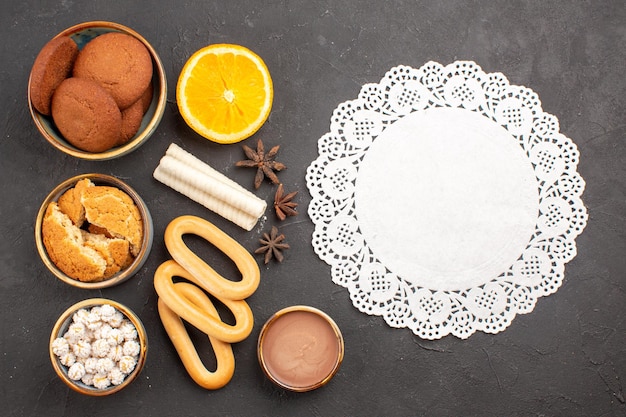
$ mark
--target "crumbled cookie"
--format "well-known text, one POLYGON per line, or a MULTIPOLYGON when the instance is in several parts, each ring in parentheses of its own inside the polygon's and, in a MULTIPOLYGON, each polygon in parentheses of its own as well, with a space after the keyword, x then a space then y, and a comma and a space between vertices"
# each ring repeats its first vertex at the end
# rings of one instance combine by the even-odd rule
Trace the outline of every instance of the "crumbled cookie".
POLYGON ((62 271, 69 276, 83 282, 92 282, 102 280, 107 266, 105 259, 94 249, 83 244, 83 237, 80 229, 74 225, 68 216, 61 211, 56 203, 51 203, 46 210, 42 225, 43 243, 52 262, 62 271))
POLYGON ((57 203, 61 211, 67 215, 77 227, 81 227, 85 221, 85 210, 81 202, 81 198, 83 190, 88 187, 92 187, 95 185, 88 179, 82 179, 76 183, 76 185, 63 193, 58 199, 57 203))
POLYGON ((89 179, 84 179, 77 182, 75 186, 66 191, 59 197, 58 202, 53 202, 47 207, 42 224, 42 236, 44 245, 52 262, 69 277, 85 282, 95 282, 107 279, 131 265, 141 248, 143 233, 143 225, 139 211, 133 200, 123 191, 115 187, 96 185, 89 179))
POLYGON ((105 229, 114 237, 125 239, 129 241, 131 248, 131 252, 135 257, 140 251, 143 233, 143 227, 139 210, 132 199, 125 193, 118 188, 107 186, 88 187, 82 192, 81 202, 85 208, 86 219, 89 223, 105 229))
POLYGON ((103 273, 103 279, 109 278, 130 265, 134 259, 130 251, 130 245, 128 241, 124 239, 112 238, 108 238, 101 234, 95 234, 84 231, 82 231, 85 246, 92 248, 98 252, 106 262, 106 267, 103 273))

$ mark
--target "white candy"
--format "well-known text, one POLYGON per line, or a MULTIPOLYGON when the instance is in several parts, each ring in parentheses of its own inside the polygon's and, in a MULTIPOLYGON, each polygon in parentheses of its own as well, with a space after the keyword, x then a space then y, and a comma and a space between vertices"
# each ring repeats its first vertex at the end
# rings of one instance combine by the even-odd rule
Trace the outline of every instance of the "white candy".
POLYGON ((103 323, 101 320, 100 314, 96 312, 95 313, 92 308, 92 311, 88 314, 87 321, 87 326, 89 329, 93 331, 98 329, 103 323))
POLYGON ((116 311, 111 318, 108 319, 108 323, 114 328, 118 328, 121 324, 123 322, 124 318, 123 314, 118 311, 116 311))
POLYGON ((87 329, 83 323, 75 323, 70 324, 67 331, 64 336, 67 340, 71 342, 75 342, 84 339, 87 333, 87 329))
POLYGON ((85 368, 82 363, 77 362, 68 368, 68 375, 70 379, 75 380, 81 380, 85 374, 85 368))
POLYGON ((103 323, 98 329, 93 332, 93 337, 96 339, 106 339, 108 338, 110 333, 113 329, 109 324, 105 323, 103 323))
POLYGON ((65 339, 60 337, 55 339, 52 343, 52 350, 55 355, 60 356, 61 356, 68 353, 70 349, 69 342, 65 339))
POLYGON ((90 373, 95 374, 96 372, 96 367, 98 359, 93 357, 90 357, 85 360, 84 365, 86 373, 90 373))
POLYGON ((112 346, 107 357, 111 359, 115 362, 119 362, 123 355, 124 357, 123 351, 123 347, 120 345, 115 345, 117 346, 112 346))
POLYGON ((133 371, 136 365, 136 360, 134 357, 130 356, 123 356, 118 363, 119 368, 123 373, 127 375, 133 371))
POLYGON ((100 389, 104 389, 110 386, 111 385, 111 381, 109 379, 107 375, 97 374, 95 374, 93 380, 93 386, 96 388, 100 389))
POLYGON ((84 376, 81 378, 81 382, 82 382, 87 385, 92 386, 93 386, 94 373, 92 373, 86 372, 84 376))
POLYGON ((110 380, 113 385, 120 385, 124 380, 126 376, 118 367, 115 367, 109 372, 108 376, 110 380))
POLYGON ((96 315, 98 318, 99 320, 101 316, 100 311, 102 306, 93 306, 90 311, 90 314, 96 315))
POLYGON ((124 342, 125 338, 123 332, 118 328, 114 328, 109 332, 107 340, 110 346, 120 345, 124 342))
POLYGON ((59 359, 62 364, 68 368, 67 373, 72 380, 81 381, 85 384, 103 390, 111 385, 118 385, 136 368, 138 355, 141 349, 136 328, 122 313, 110 305, 106 304, 101 306, 94 306, 90 310, 82 309, 75 312, 72 317, 72 322, 63 336, 55 339, 51 344, 52 351, 59 359))
POLYGON ((90 356, 92 348, 90 343, 88 341, 84 340, 80 340, 72 346, 72 350, 74 354, 78 357, 84 358, 88 358, 90 356))
POLYGON ((69 367, 73 365, 76 361, 76 357, 73 353, 69 352, 65 354, 64 354, 59 357, 61 363, 65 366, 69 367))
POLYGON ((73 322, 76 323, 81 323, 85 325, 87 324, 87 317, 89 313, 86 309, 81 308, 73 314, 73 322))
POLYGON ((124 343, 123 347, 123 351, 124 355, 129 356, 136 356, 139 354, 140 350, 140 346, 138 342, 134 341, 131 340, 124 343))
POLYGON ((138 336, 137 331, 134 325, 128 320, 124 320, 119 329, 123 333, 125 341, 126 340, 136 340, 138 336))
POLYGON ((96 339, 91 345, 92 354, 93 356, 98 358, 102 358, 107 356, 110 350, 110 346, 107 340, 105 339, 96 339))
POLYGON ((97 360, 96 368, 97 374, 107 374, 114 368, 115 364, 110 358, 102 358, 97 360))
POLYGON ((114 315, 117 310, 112 306, 108 304, 105 304, 100 307, 99 313, 100 312, 101 319, 106 322, 114 315))

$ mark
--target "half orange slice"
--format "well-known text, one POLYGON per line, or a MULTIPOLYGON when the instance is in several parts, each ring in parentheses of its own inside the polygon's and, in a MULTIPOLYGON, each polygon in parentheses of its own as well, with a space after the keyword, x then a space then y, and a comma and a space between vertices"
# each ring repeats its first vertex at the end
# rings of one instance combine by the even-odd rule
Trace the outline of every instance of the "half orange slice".
POLYGON ((226 44, 214 44, 200 49, 191 56, 182 69, 177 83, 176 96, 179 110, 186 123, 201 136, 218 143, 228 144, 238 142, 254 134, 264 123, 270 114, 273 98, 273 85, 268 68, 260 57, 250 50, 240 45, 226 44))

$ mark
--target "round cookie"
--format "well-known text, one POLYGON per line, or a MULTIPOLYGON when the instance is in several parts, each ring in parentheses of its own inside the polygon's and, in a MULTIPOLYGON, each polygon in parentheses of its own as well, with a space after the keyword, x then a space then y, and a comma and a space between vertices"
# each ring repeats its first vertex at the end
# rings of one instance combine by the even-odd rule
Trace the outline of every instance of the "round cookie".
POLYGON ((122 122, 121 137, 118 146, 128 143, 137 133, 141 125, 144 115, 149 108, 153 97, 153 87, 151 83, 138 100, 130 106, 122 111, 122 122))
POLYGON ((31 103, 36 110, 44 115, 50 115, 51 100, 55 90, 64 79, 70 76, 74 62, 79 52, 78 46, 72 39, 67 36, 62 36, 50 40, 41 50, 34 61, 30 76, 29 89, 31 103))
POLYGON ((143 108, 143 104, 141 100, 138 100, 132 105, 122 111, 122 124, 120 141, 118 142, 118 146, 124 145, 133 138, 139 129, 144 115, 143 108))
POLYGON ((82 78, 67 78, 57 88, 52 99, 52 117, 57 127, 66 140, 79 149, 90 152, 104 152, 117 144, 120 138, 122 119, 121 113, 115 101, 107 91, 94 81, 82 78))
POLYGON ((145 114, 148 110, 151 104, 153 97, 154 89, 152 83, 150 83, 147 88, 142 95, 139 100, 142 104, 142 112, 145 114))
POLYGON ((73 68, 73 76, 91 79, 97 82, 110 93, 122 111, 137 101, 149 85, 153 73, 151 57, 146 47, 138 40, 132 36, 117 32, 110 32, 101 35, 88 42, 79 53, 73 68))

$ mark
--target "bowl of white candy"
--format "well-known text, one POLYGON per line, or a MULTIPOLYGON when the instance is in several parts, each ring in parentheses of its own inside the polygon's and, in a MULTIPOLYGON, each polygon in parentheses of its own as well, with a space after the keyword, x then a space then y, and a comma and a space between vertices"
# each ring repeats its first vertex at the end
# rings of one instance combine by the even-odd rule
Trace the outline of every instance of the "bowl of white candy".
POLYGON ((62 381, 75 391, 89 396, 105 396, 119 391, 130 384, 140 373, 145 363, 148 345, 145 328, 139 318, 127 307, 112 300, 101 298, 95 298, 82 301, 68 308, 57 320, 50 337, 50 358, 55 371, 62 381))

